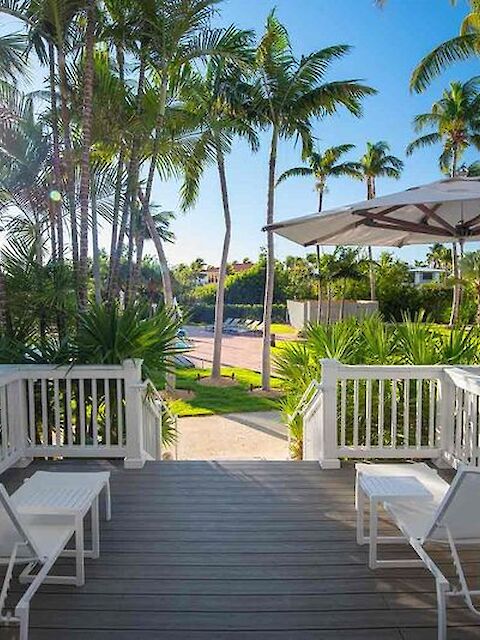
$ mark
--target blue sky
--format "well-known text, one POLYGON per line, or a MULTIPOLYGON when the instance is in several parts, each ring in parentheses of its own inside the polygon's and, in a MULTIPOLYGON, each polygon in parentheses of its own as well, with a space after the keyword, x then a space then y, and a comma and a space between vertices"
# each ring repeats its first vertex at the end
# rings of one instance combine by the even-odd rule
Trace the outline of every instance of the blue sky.
MULTIPOLYGON (((346 43, 353 47, 351 53, 333 67, 330 79, 360 78, 377 89, 379 94, 365 101, 363 118, 357 119, 345 113, 316 122, 314 129, 320 147, 349 142, 358 145, 350 157, 360 156, 367 141, 387 140, 394 154, 405 159, 405 170, 400 181, 385 179, 378 182, 377 191, 380 195, 439 178, 436 149, 424 150, 406 159, 403 151, 412 137, 411 121, 415 114, 428 110, 451 80, 465 80, 480 73, 480 61, 457 64, 435 81, 424 95, 411 95, 408 86, 411 72, 421 58, 440 42, 457 34, 461 20, 468 8, 466 0, 460 0, 455 8, 447 0, 390 0, 383 10, 375 8, 373 0, 232 0, 224 0, 217 23, 225 25, 232 23, 261 32, 268 12, 275 6, 278 16, 289 29, 295 51, 299 55, 333 44, 346 43)), ((261 228, 264 224, 267 175, 268 135, 263 135, 261 150, 253 156, 242 142, 237 143, 227 162, 228 179, 233 219, 231 259, 255 258, 265 241, 261 228)), ((216 170, 212 168, 205 173, 198 202, 187 214, 179 213, 174 225, 176 243, 166 248, 170 263, 189 262, 201 255, 209 264, 218 264, 223 234, 222 213, 216 170)), ((315 212, 317 196, 308 178, 298 178, 286 182, 277 189, 275 219, 280 219, 315 212)), ((327 208, 363 199, 365 188, 361 183, 346 179, 331 181, 325 204, 327 208)), ((178 210, 177 184, 156 182, 153 200, 167 210, 178 210)), ((290 142, 283 142, 279 154, 279 171, 301 164, 300 151, 290 142)), ((304 249, 282 239, 276 239, 278 257, 304 254, 304 249)), ((425 252, 421 247, 409 247, 396 252, 406 260, 422 258, 425 252)), ((36 71, 35 84, 42 80, 36 71)), ((148 253, 154 253, 152 245, 148 253)), ((103 244, 107 244, 106 233, 103 244)))

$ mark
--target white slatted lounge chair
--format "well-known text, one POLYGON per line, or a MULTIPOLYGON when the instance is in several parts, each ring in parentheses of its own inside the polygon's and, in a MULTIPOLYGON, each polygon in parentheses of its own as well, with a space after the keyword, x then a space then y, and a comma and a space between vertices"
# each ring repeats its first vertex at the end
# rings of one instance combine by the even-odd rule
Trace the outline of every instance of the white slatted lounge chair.
POLYGON ((26 515, 18 513, 3 485, 0 484, 0 563, 7 566, 6 573, 0 594, 0 622, 8 624, 13 621, 20 623, 20 640, 28 640, 29 610, 30 601, 42 583, 47 582, 61 584, 78 584, 78 575, 66 576, 47 576, 50 570, 65 549, 68 542, 75 534, 74 518, 64 516, 52 516, 26 515), (26 564, 27 566, 20 575, 20 582, 31 582, 15 608, 14 617, 3 614, 15 564, 26 564), (34 567, 38 567, 38 571, 34 576, 31 572, 34 567))
MULTIPOLYGON (((474 544, 480 545, 480 469, 466 467, 460 469, 439 503, 434 499, 428 502, 414 500, 385 502, 385 508, 395 524, 417 554, 420 560, 432 574, 436 582, 438 617, 438 640, 447 640, 447 597, 462 597, 471 612, 480 617, 480 610, 474 604, 472 598, 480 595, 480 590, 474 590, 469 587, 458 551, 459 546, 474 544), (448 545, 459 583, 459 588, 452 585, 432 559, 424 547, 429 543, 438 543, 448 545)), ((405 566, 406 560, 388 561, 390 566, 405 566)))

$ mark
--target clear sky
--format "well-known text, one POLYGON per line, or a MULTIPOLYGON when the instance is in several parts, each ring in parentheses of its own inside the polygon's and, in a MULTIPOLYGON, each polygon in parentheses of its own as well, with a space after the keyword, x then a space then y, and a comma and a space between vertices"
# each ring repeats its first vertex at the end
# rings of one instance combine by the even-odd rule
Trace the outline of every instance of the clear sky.
MULTIPOLYGON (((378 95, 365 101, 363 118, 357 119, 345 113, 316 122, 314 129, 320 147, 348 143, 358 145, 351 155, 352 159, 362 154, 366 141, 387 140, 394 154, 405 159, 406 166, 401 181, 381 179, 376 191, 380 195, 439 178, 438 149, 423 150, 406 159, 403 151, 412 137, 411 121, 415 114, 428 110, 451 80, 465 80, 480 73, 480 61, 457 64, 435 81, 424 95, 411 95, 408 86, 411 72, 421 58, 437 44, 457 34, 461 20, 468 8, 467 0, 459 0, 457 7, 451 7, 449 0, 389 0, 385 9, 379 10, 371 0, 224 0, 217 23, 227 25, 231 23, 261 32, 268 12, 275 6, 278 16, 289 29, 295 51, 299 56, 332 44, 347 43, 353 47, 351 53, 333 66, 330 79, 361 79, 378 90, 378 95)), ((226 162, 233 220, 231 259, 255 258, 265 241, 262 230, 265 214, 267 174, 268 136, 263 134, 260 152, 254 155, 239 141, 226 162)), ((205 173, 198 202, 187 214, 178 213, 174 226, 176 244, 166 247, 170 263, 188 262, 202 256, 207 263, 215 265, 219 262, 223 232, 223 220, 216 170, 212 168, 205 173)), ((312 182, 307 178, 294 178, 277 188, 275 220, 315 212, 317 199, 312 182)), ((327 208, 364 199, 365 186, 348 178, 332 181, 324 202, 327 208)), ((167 210, 178 210, 178 184, 156 181, 153 200, 167 210)), ((279 154, 279 171, 301 164, 300 151, 290 142, 283 142, 279 154)), ((304 249, 282 239, 276 239, 277 256, 303 255, 304 249)), ((400 256, 411 261, 424 256, 425 250, 416 246, 397 251, 400 256)), ((41 84, 43 71, 34 69, 33 85, 41 84)), ((3 17, 0 31, 4 32, 11 27, 3 17)), ((103 245, 107 246, 107 235, 102 233, 103 245)), ((473 151, 467 158, 472 161, 476 156, 473 151)), ((148 252, 154 254, 153 246, 148 246, 148 252)))

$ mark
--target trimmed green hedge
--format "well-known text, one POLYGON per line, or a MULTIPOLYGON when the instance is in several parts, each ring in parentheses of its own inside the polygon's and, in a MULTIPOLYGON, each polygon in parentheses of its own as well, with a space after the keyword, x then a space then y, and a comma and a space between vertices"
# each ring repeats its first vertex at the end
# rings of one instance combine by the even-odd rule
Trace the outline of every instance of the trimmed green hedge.
MULTIPOLYGON (((259 304, 226 304, 224 310, 224 321, 228 318, 242 318, 261 321, 263 317, 263 305, 259 304)), ((201 303, 195 305, 188 310, 187 314, 189 321, 196 323, 207 323, 212 324, 214 321, 214 316, 215 306, 211 304, 205 304, 201 303)), ((274 304, 272 311, 272 322, 286 322, 286 305, 280 304, 274 304)))

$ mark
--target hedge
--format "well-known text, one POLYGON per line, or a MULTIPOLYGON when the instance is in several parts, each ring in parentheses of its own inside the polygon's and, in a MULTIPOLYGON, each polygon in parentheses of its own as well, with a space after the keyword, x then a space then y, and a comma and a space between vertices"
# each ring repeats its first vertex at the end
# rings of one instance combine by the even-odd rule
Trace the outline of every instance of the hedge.
MULTIPOLYGON (((263 318, 263 305, 259 304, 226 304, 224 310, 224 320, 228 318, 242 318, 261 321, 263 318)), ((215 306, 211 304, 205 304, 196 304, 187 311, 188 320, 195 323, 207 323, 212 324, 214 321, 214 316, 215 306)), ((287 312, 286 305, 280 304, 274 304, 272 310, 272 322, 285 322, 287 312)))

